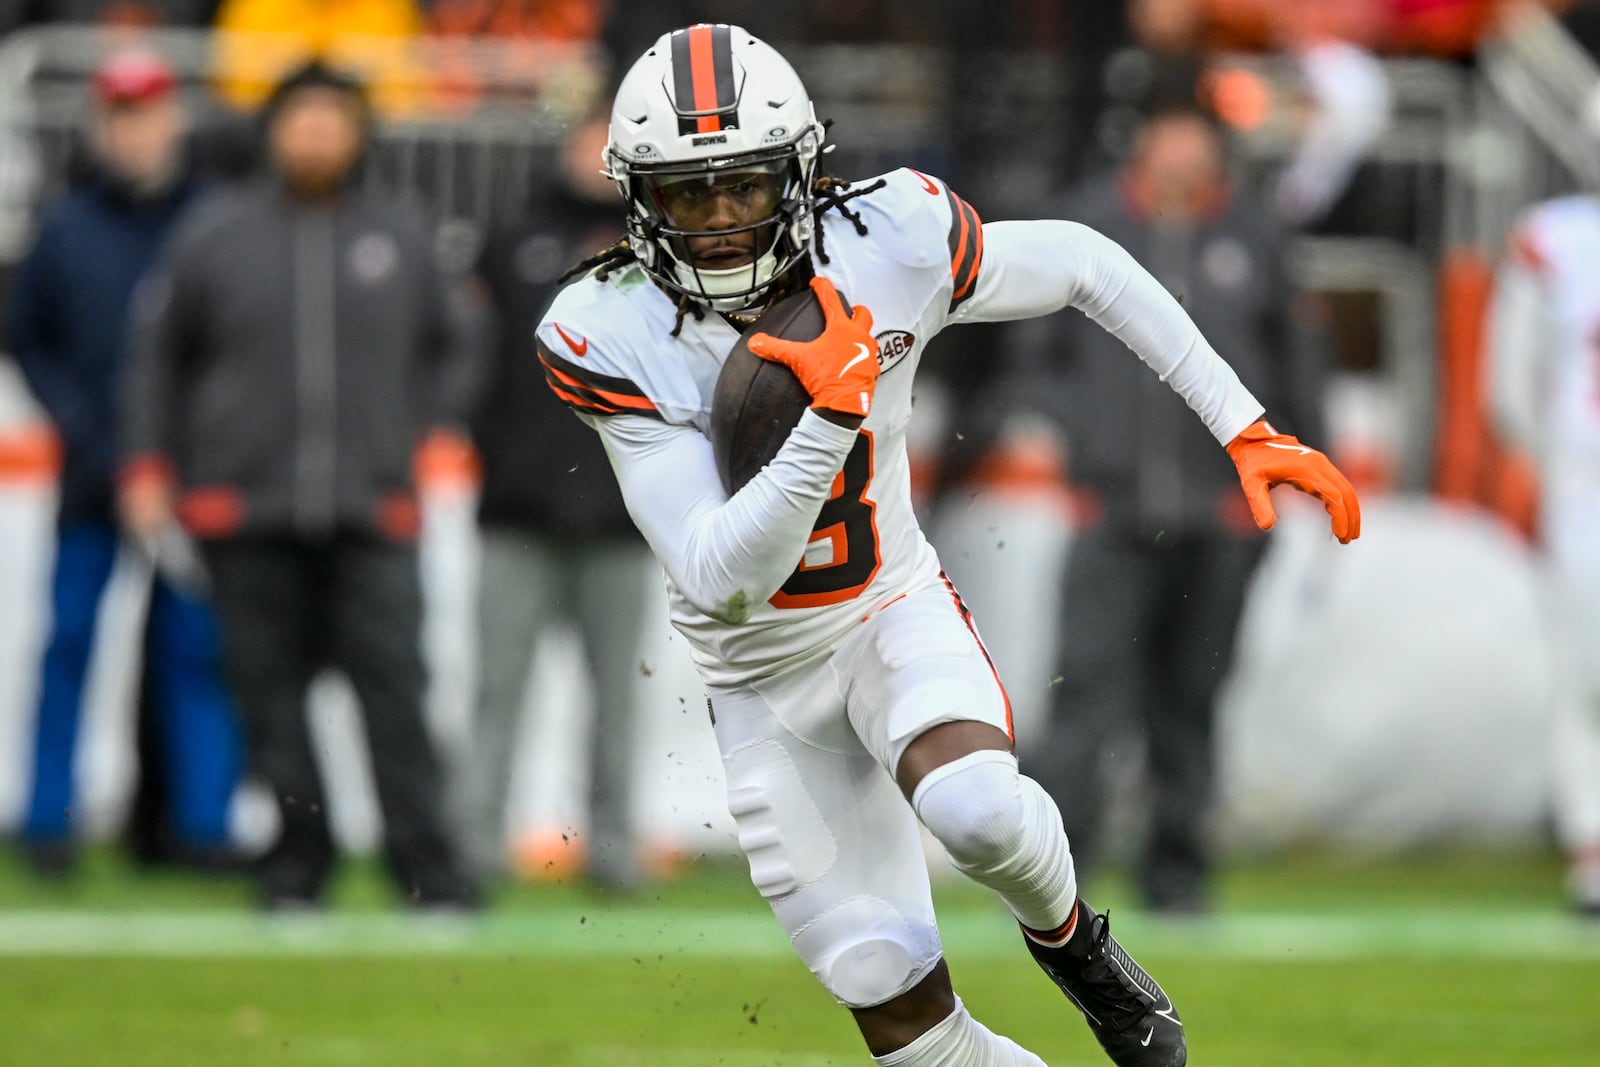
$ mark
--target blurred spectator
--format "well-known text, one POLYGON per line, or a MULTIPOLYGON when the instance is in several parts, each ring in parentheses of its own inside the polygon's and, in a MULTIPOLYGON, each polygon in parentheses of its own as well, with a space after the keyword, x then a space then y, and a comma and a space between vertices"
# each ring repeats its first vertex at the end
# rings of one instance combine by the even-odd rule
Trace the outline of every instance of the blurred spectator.
POLYGON ((1309 104, 1294 152, 1277 176, 1272 205, 1281 221, 1291 226, 1308 227, 1320 221, 1346 194, 1361 162, 1388 126, 1390 115, 1390 89, 1384 69, 1374 56, 1346 43, 1329 41, 1298 54, 1309 104))
MULTIPOLYGON (((1137 866, 1137 883, 1150 907, 1189 912, 1206 907, 1210 861, 1206 822, 1213 781, 1212 725, 1216 692, 1228 670, 1245 590, 1262 549, 1231 463, 1168 388, 1127 358, 1116 339, 1081 315, 1045 319, 1050 335, 1037 346, 1032 392, 1067 432, 1071 477, 1091 503, 1068 556, 1054 713, 1030 766, 1062 810, 1080 869, 1089 870, 1099 856, 1107 772, 1126 768, 1126 726, 1141 732, 1150 823, 1137 866)), ((1311 442, 1320 438, 1318 361, 1296 317, 1278 233, 1258 203, 1227 185, 1224 141, 1209 117, 1191 107, 1160 110, 1139 130, 1131 160, 1120 173, 1094 182, 1054 217, 1078 219, 1118 242, 1180 298, 1200 329, 1262 402, 1274 424, 1311 442)))
POLYGON ((1218 77, 1211 61, 1223 50, 1282 50, 1295 62, 1300 99, 1293 105, 1297 134, 1295 149, 1280 178, 1274 204, 1284 220, 1299 226, 1319 219, 1346 188, 1355 168, 1387 125, 1390 111, 1389 88, 1383 67, 1369 50, 1386 24, 1381 0, 1328 0, 1314 4, 1279 4, 1264 0, 1097 0, 1072 8, 1074 32, 1067 58, 1073 69, 1073 99, 1082 102, 1076 122, 1086 129, 1067 173, 1072 178, 1125 159, 1144 116, 1167 105, 1198 101, 1221 105, 1224 116, 1248 125, 1259 121, 1266 91, 1251 74, 1218 77))
POLYGON ((259 106, 283 74, 316 56, 335 66, 360 72, 370 86, 371 97, 382 112, 394 114, 413 108, 421 97, 425 72, 410 53, 410 43, 422 26, 421 16, 412 0, 223 0, 216 21, 215 66, 216 90, 225 103, 244 111, 259 106))
MULTIPOLYGON (((563 183, 531 216, 493 234, 478 266, 501 323, 498 350, 474 429, 484 468, 480 515, 483 547, 480 602, 481 685, 467 785, 471 854, 484 871, 497 874, 504 866, 506 802, 532 653, 540 635, 554 625, 574 625, 581 633, 591 687, 589 827, 584 853, 588 879, 599 885, 628 888, 640 879, 632 812, 632 768, 638 712, 635 695, 652 580, 658 573, 652 555, 631 521, 597 436, 569 413, 546 385, 533 333, 566 268, 621 236, 621 208, 614 184, 598 170, 608 126, 604 118, 577 126, 564 147, 563 183)), ((540 715, 571 717, 575 709, 543 703, 540 715)))
POLYGON ((1557 830, 1570 861, 1569 892, 1576 908, 1600 918, 1600 364, 1595 355, 1595 338, 1600 335, 1600 296, 1593 283, 1600 266, 1600 197, 1573 196, 1540 204, 1528 212, 1515 232, 1510 254, 1500 268, 1491 313, 1488 395, 1497 426, 1509 441, 1537 457, 1541 473, 1540 544, 1548 578, 1547 596, 1558 680, 1554 710, 1552 779, 1557 830))
MULTIPOLYGON (((21 838, 36 868, 64 872, 73 859, 73 769, 82 699, 101 598, 117 555, 119 538, 114 519, 112 472, 118 431, 114 398, 123 360, 132 294, 196 192, 183 150, 184 116, 171 68, 152 52, 123 50, 106 59, 92 79, 91 165, 69 194, 46 212, 36 244, 18 270, 8 324, 18 363, 54 425, 63 446, 55 568, 52 589, 53 630, 43 664, 36 731, 32 791, 21 838)), ((222 684, 215 619, 199 591, 169 570, 157 572, 148 607, 145 674, 159 724, 159 761, 166 772, 172 836, 180 857, 210 865, 228 857, 228 808, 237 776, 238 744, 232 709, 222 684)))
POLYGON ((420 652, 419 512, 411 472, 413 454, 426 430, 467 448, 447 427, 464 425, 473 363, 459 307, 452 307, 426 232, 397 209, 359 190, 353 179, 372 127, 367 98, 358 83, 314 62, 289 75, 269 100, 264 117, 271 178, 206 206, 176 235, 163 279, 150 290, 128 390, 129 422, 122 505, 130 527, 147 535, 178 515, 201 543, 223 625, 225 660, 244 717, 252 762, 276 793, 282 825, 278 842, 258 867, 263 904, 274 908, 315 904, 335 858, 306 712, 306 690, 318 670, 336 666, 348 674, 361 703, 392 870, 411 903, 462 906, 475 901, 442 820, 443 775, 424 717, 425 672, 420 652))
POLYGON ((1068 180, 1092 174, 1125 160, 1143 117, 1162 107, 1195 102, 1201 73, 1204 20, 1200 0, 1094 0, 1072 9, 1074 31, 1066 58, 1072 66, 1074 113, 1068 120, 1080 129, 1076 154, 1068 162, 1068 180))

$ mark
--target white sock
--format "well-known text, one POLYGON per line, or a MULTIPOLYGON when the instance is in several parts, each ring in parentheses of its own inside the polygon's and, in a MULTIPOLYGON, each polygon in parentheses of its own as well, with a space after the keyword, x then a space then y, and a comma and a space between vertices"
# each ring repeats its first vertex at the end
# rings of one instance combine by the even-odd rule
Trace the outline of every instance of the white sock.
POLYGON ((1037 932, 1062 931, 1075 915, 1077 888, 1074 868, 1059 810, 1048 794, 1032 779, 1019 774, 1014 756, 1000 750, 981 750, 929 771, 914 791, 912 804, 922 821, 947 849, 955 866, 976 881, 996 891, 1022 925, 1037 932))
POLYGON ((1047 1067, 1044 1061, 1003 1036, 995 1034, 972 1018, 958 997, 955 1011, 907 1046, 881 1057, 874 1057, 874 1062, 885 1067, 1047 1067))

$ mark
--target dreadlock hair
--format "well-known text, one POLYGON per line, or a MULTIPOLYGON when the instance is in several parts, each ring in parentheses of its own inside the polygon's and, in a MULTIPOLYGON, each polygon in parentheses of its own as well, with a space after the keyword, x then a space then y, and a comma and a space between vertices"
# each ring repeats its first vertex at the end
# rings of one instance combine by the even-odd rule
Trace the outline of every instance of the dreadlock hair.
MULTIPOLYGON (((858 235, 866 236, 869 229, 859 213, 845 206, 849 200, 874 192, 888 184, 883 177, 868 185, 854 189, 849 181, 829 176, 820 176, 813 181, 811 189, 811 210, 815 224, 815 250, 818 260, 825 265, 831 262, 824 246, 822 216, 829 210, 835 211, 852 224, 858 235)), ((572 266, 558 278, 558 284, 592 271, 598 281, 606 282, 614 271, 639 259, 628 237, 624 238, 572 266)), ((706 308, 686 294, 677 294, 675 301, 677 312, 670 336, 678 337, 687 316, 692 315, 697 322, 704 319, 706 308)), ((776 290, 768 294, 769 305, 779 294, 776 290)))
POLYGON ((869 185, 853 189, 849 181, 822 175, 813 182, 813 216, 816 221, 816 253, 819 261, 825 265, 831 262, 825 250, 821 218, 829 209, 834 210, 852 224, 857 234, 864 237, 868 234, 868 228, 859 213, 845 206, 847 201, 873 192, 887 185, 887 178, 880 178, 869 185))

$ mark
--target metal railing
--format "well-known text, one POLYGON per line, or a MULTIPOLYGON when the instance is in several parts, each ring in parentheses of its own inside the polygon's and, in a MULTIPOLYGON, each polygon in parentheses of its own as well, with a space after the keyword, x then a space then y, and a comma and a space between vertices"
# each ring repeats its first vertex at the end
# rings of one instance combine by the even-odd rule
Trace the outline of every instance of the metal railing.
POLYGON ((1499 182, 1502 196, 1486 198, 1483 225, 1500 236, 1529 203, 1577 191, 1600 192, 1600 67, 1547 11, 1531 8, 1521 12, 1482 54, 1481 108, 1485 113, 1505 116, 1496 128, 1504 135, 1498 143, 1485 146, 1483 164, 1499 182))
MULTIPOLYGON (((1600 135, 1595 135, 1600 72, 1551 20, 1531 20, 1485 51, 1482 75, 1424 59, 1385 62, 1394 101, 1393 119, 1363 167, 1397 212, 1416 222, 1411 235, 1353 233, 1298 240, 1292 265, 1304 285, 1334 291, 1374 291, 1382 300, 1380 369, 1405 419, 1408 457, 1424 457, 1434 398, 1435 264, 1440 251, 1465 244, 1493 249, 1522 207, 1556 191, 1600 183, 1600 135)), ((442 251, 457 265, 473 253, 486 226, 519 213, 557 175, 560 146, 574 123, 597 110, 612 74, 607 57, 595 47, 443 38, 340 41, 342 58, 372 72, 383 114, 366 168, 368 182, 421 203, 438 220, 442 251)), ((1025 201, 1049 184, 1051 153, 1037 138, 1069 102, 1060 65, 1047 55, 985 56, 983 66, 1005 74, 967 86, 945 52, 926 46, 853 45, 785 49, 817 96, 818 114, 840 120, 835 172, 853 176, 959 151, 970 172, 1010 184, 999 202, 1025 201), (960 95, 964 119, 946 105, 960 95)), ((22 254, 39 205, 64 186, 87 119, 87 81, 116 36, 80 27, 43 27, 0 40, 0 265, 22 254)), ((283 55, 285 39, 225 37, 204 31, 166 30, 142 38, 172 61, 201 126, 252 129, 249 117, 219 101, 228 57, 283 55)), ((1254 75, 1277 103, 1261 123, 1240 133, 1241 163, 1250 178, 1264 179, 1292 155, 1301 90, 1295 65, 1281 57, 1229 56, 1219 62, 1254 75)), ((267 84, 275 68, 264 62, 243 77, 267 84)), ((1409 468, 1401 473, 1407 486, 1425 483, 1426 470, 1409 468)))

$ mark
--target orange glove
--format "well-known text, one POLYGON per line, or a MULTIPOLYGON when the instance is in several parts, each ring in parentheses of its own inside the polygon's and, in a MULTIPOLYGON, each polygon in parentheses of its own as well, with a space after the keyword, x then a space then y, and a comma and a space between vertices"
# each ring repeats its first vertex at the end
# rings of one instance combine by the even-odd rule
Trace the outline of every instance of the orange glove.
POLYGON ((1360 507, 1354 488, 1323 454, 1300 443, 1295 437, 1278 432, 1263 418, 1245 429, 1227 445, 1227 451, 1235 463, 1256 524, 1263 530, 1271 529, 1277 519, 1268 491, 1278 484, 1288 484, 1322 500, 1332 521, 1332 532, 1342 544, 1358 538, 1360 531, 1360 507))
POLYGON ((879 371, 872 315, 867 308, 857 305, 848 315, 834 286, 825 278, 815 277, 809 282, 824 312, 825 324, 822 334, 811 342, 788 341, 759 332, 747 341, 750 351, 762 358, 788 366, 811 396, 815 407, 861 417, 867 416, 879 371))

